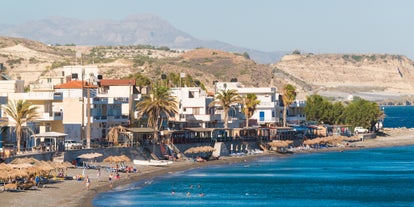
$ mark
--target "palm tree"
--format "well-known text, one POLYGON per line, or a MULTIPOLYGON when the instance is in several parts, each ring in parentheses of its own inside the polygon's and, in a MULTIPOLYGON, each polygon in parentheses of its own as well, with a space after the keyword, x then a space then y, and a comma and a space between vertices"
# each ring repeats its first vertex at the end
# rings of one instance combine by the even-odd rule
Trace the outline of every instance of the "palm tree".
POLYGON ((153 136, 156 141, 158 140, 158 131, 164 118, 168 119, 178 112, 178 104, 176 100, 170 95, 168 87, 156 84, 152 91, 152 94, 144 96, 142 98, 136 105, 138 112, 138 118, 141 118, 145 116, 148 120, 148 126, 154 128, 154 136, 153 136))
POLYGON ((246 118, 246 127, 249 127, 249 117, 250 119, 253 115, 256 109, 257 105, 258 105, 260 104, 260 100, 257 100, 257 95, 255 94, 247 94, 245 97, 244 95, 242 99, 243 101, 243 111, 246 118))
POLYGON ((216 106, 214 105, 219 105, 223 108, 224 120, 224 128, 227 128, 228 126, 228 112, 230 108, 233 104, 240 103, 242 102, 240 95, 237 92, 237 90, 231 89, 227 90, 221 90, 216 96, 214 101, 209 104, 209 107, 216 106))
POLYGON ((283 126, 286 127, 287 117, 287 108, 296 98, 296 89, 293 85, 289 84, 286 84, 282 89, 282 99, 284 104, 283 117, 283 126))
POLYGON ((10 118, 14 120, 15 124, 16 135, 17 143, 17 152, 20 152, 20 147, 22 132, 22 128, 25 123, 35 120, 38 116, 36 110, 39 108, 31 105, 33 104, 24 100, 19 100, 17 101, 10 101, 7 105, 3 107, 5 112, 10 118))

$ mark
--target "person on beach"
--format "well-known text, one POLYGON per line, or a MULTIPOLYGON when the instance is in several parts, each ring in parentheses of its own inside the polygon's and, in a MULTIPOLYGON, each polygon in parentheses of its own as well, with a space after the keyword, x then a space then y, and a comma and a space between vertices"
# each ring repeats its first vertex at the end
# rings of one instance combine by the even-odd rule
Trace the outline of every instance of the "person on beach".
POLYGON ((100 168, 97 168, 97 179, 98 183, 100 180, 101 172, 100 168))
POLYGON ((113 186, 113 177, 112 173, 110 174, 108 180, 109 178, 110 187, 112 190, 113 186))
POLYGON ((88 176, 86 176, 85 179, 86 190, 89 190, 90 186, 90 180, 88 176))

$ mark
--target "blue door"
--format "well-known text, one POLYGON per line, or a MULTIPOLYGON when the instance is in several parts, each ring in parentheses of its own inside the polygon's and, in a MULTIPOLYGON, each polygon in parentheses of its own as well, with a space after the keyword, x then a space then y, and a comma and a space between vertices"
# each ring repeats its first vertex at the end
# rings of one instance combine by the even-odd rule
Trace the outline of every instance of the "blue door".
POLYGON ((265 116, 265 113, 262 111, 259 113, 260 121, 264 121, 265 119, 264 120, 265 116))

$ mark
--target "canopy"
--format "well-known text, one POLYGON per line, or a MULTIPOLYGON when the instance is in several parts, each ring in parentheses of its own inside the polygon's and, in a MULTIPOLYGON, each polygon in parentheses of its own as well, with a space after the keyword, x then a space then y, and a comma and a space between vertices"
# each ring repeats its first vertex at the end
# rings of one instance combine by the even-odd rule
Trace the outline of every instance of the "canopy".
POLYGON ((42 132, 44 133, 35 134, 31 136, 38 137, 63 137, 67 136, 67 134, 56 132, 42 132))
POLYGON ((91 159, 103 156, 101 153, 87 153, 85 154, 79 155, 78 158, 87 159, 91 159))
POLYGON ((192 154, 206 152, 212 152, 216 150, 213 147, 209 146, 201 146, 199 147, 192 147, 188 149, 183 153, 188 154, 192 154))

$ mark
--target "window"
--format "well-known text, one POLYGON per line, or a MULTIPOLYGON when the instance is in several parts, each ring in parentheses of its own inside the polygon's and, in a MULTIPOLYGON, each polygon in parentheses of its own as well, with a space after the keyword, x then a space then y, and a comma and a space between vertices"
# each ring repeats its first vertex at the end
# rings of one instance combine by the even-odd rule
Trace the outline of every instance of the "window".
POLYGON ((189 91, 189 98, 194 98, 194 92, 193 91, 189 91))
POLYGON ((200 113, 200 108, 193 108, 193 114, 195 115, 199 115, 200 113))

